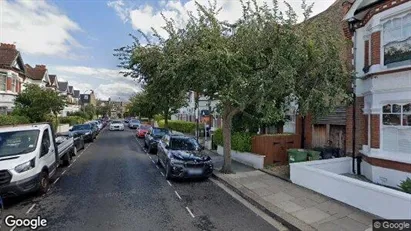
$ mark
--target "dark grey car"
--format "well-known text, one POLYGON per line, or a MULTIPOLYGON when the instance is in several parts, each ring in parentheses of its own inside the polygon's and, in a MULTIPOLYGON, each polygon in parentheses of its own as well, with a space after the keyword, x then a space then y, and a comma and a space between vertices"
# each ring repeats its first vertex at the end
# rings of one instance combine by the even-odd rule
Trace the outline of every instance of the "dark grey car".
POLYGON ((165 168, 166 176, 167 179, 176 178, 206 178, 210 177, 213 171, 213 164, 211 158, 207 155, 204 154, 204 148, 194 138, 183 136, 175 136, 165 135, 158 144, 157 163, 165 168))
POLYGON ((149 153, 155 154, 157 151, 157 145, 160 140, 164 135, 168 135, 171 134, 170 130, 169 130, 165 128, 153 127, 146 133, 144 143, 145 148, 147 148, 149 153))

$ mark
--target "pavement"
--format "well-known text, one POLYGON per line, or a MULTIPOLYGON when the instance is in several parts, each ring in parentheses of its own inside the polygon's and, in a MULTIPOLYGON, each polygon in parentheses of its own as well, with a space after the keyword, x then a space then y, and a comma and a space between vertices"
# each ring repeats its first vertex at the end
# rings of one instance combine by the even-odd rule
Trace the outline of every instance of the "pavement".
MULTIPOLYGON (((112 131, 104 130, 93 144, 88 144, 84 151, 79 152, 70 167, 59 169, 58 173, 53 177, 50 191, 45 195, 40 197, 32 195, 22 197, 7 201, 2 215, 13 214, 18 217, 34 218, 39 216, 46 219, 48 226, 43 230, 259 230, 285 230, 280 224, 245 202, 241 202, 232 191, 214 179, 198 181, 167 181, 164 176, 164 170, 154 163, 155 156, 146 153, 142 146, 142 141, 136 139, 131 131, 127 129, 124 131, 112 131)), ((2 226, 2 230, 25 230, 20 228, 2 226)))
POLYGON ((214 172, 215 177, 235 192, 264 212, 280 222, 290 230, 302 230, 306 231, 310 230, 331 231, 371 231, 372 219, 379 219, 378 217, 343 203, 317 193, 313 191, 261 171, 254 169, 236 161, 232 160, 232 168, 235 174, 222 174, 217 170, 222 167, 223 157, 217 154, 213 151, 208 150, 208 154, 215 160, 216 168, 214 172))

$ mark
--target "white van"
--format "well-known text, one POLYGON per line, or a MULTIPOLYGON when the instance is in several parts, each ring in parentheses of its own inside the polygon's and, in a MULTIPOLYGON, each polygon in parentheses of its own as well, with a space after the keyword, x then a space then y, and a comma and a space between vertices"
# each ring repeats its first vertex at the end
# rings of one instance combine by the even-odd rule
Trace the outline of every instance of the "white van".
POLYGON ((73 154, 73 137, 64 139, 59 136, 56 140, 51 124, 40 124, 24 125, 0 127, 0 195, 3 197, 15 196, 38 190, 41 194, 47 192, 50 184, 48 179, 55 173, 56 169, 61 162, 68 166, 73 154))

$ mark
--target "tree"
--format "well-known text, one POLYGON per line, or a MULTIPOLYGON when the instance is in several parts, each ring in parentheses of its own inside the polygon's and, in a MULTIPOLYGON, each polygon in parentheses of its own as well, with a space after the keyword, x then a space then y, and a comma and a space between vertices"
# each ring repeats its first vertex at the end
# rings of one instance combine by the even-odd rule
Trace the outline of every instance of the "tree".
POLYGON ((106 116, 110 114, 111 109, 110 105, 108 105, 100 106, 102 105, 96 107, 96 114, 100 116, 106 116))
POLYGON ((156 102, 150 98, 147 91, 144 91, 137 94, 130 98, 130 106, 129 110, 131 114, 137 115, 142 117, 146 117, 151 120, 155 115, 159 113, 159 109, 156 102))
POLYGON ((47 120, 47 116, 52 113, 55 117, 64 109, 65 103, 64 98, 54 91, 50 89, 41 89, 38 85, 34 84, 27 84, 25 90, 18 95, 15 100, 15 107, 13 113, 18 115, 25 116, 30 119, 30 122, 43 122, 47 120))
POLYGON ((84 106, 83 110, 87 115, 88 118, 86 119, 92 120, 96 114, 96 108, 95 106, 91 104, 86 104, 88 105, 84 106))

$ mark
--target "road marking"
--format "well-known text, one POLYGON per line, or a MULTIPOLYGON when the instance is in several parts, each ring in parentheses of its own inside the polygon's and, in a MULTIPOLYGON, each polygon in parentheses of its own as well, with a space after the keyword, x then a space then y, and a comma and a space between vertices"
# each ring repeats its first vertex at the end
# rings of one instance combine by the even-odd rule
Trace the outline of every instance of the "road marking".
POLYGON ((166 176, 162 173, 164 172, 160 172, 162 176, 166 176))
POLYGON ((182 200, 181 196, 179 195, 177 191, 175 191, 176 196, 181 200, 182 200))
POLYGON ((77 159, 78 158, 74 159, 73 163, 75 163, 77 159))
POLYGON ((14 229, 18 226, 13 226, 10 230, 10 231, 14 231, 14 229))
POLYGON ((36 204, 33 204, 28 210, 26 213, 26 214, 30 213, 30 211, 34 208, 36 204))
POLYGON ((167 180, 167 182, 171 187, 172 185, 170 182, 170 181, 167 180))
POLYGON ((64 170, 61 175, 64 175, 65 174, 67 170, 64 170))
POLYGON ((152 160, 152 163, 155 164, 155 162, 156 161, 152 160))
POLYGON ((186 209, 192 217, 192 218, 196 217, 194 215, 188 207, 186 207, 186 209))
POLYGON ((153 157, 149 156, 150 159, 153 159, 151 158, 153 157))
POLYGON ((53 183, 53 184, 57 183, 57 182, 60 178, 59 176, 53 183))
POLYGON ((156 165, 156 168, 159 169, 159 167, 160 166, 156 165))

